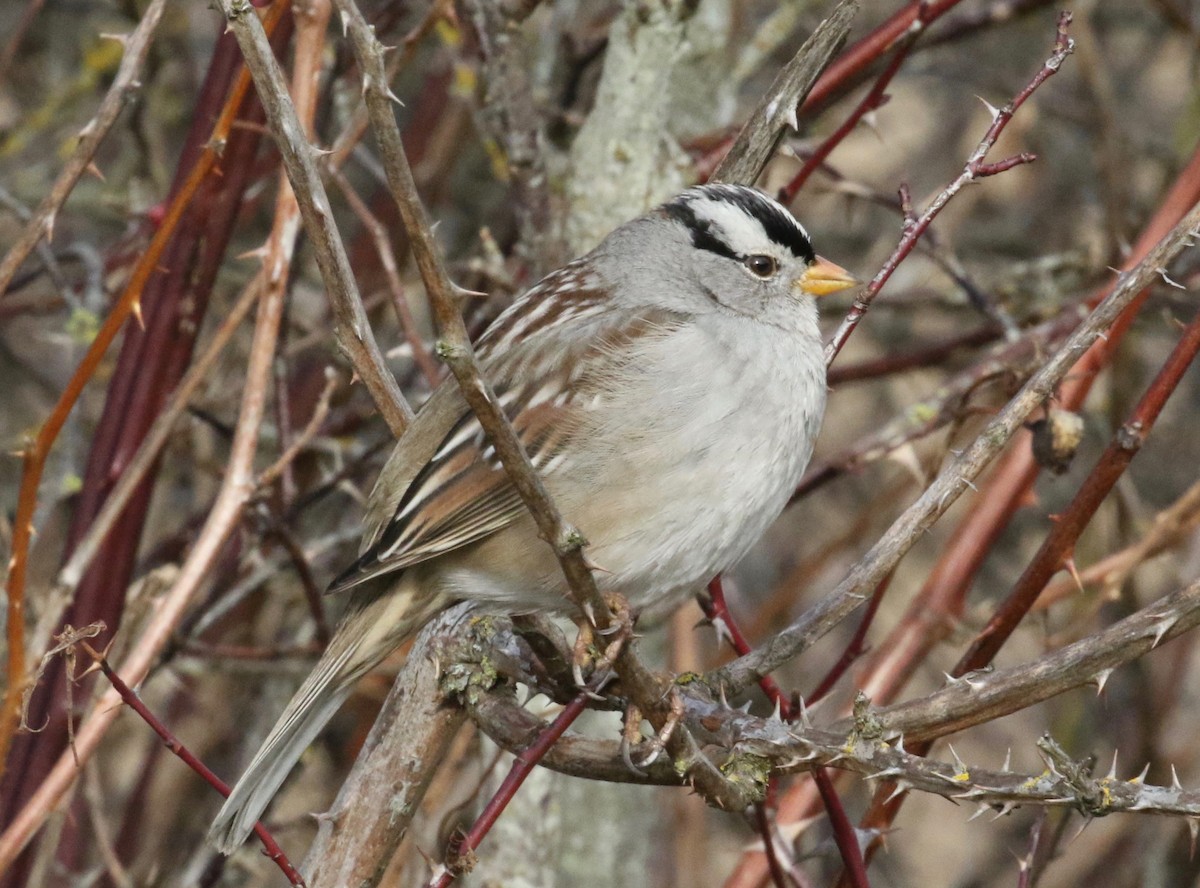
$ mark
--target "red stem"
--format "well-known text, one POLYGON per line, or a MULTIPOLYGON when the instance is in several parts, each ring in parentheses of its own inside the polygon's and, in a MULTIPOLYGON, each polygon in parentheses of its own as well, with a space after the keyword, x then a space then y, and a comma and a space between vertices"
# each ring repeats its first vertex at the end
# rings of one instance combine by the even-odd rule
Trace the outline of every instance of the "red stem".
POLYGON ((878 294, 899 266, 912 252, 920 238, 951 199, 969 183, 1031 161, 1035 158, 1030 154, 1022 154, 994 163, 985 163, 986 157, 1017 111, 1041 84, 1058 71, 1066 57, 1073 51, 1073 43, 1067 36, 1067 30, 1072 18, 1071 13, 1063 11, 1059 17, 1053 53, 1029 82, 1004 108, 995 111, 991 125, 971 155, 959 176, 938 194, 919 217, 905 222, 900 240, 895 250, 866 287, 857 295, 849 312, 826 347, 826 364, 831 364, 878 294))
POLYGON ((838 660, 807 699, 808 703, 814 703, 825 696, 853 663, 866 651, 865 638, 894 575, 894 570, 877 586, 871 600, 866 607, 855 633, 838 660))
MULTIPOLYGON (((837 847, 855 888, 869 888, 863 857, 854 827, 848 817, 825 768, 818 767, 811 770, 829 817, 837 847)), ((732 617, 725 600, 722 579, 719 575, 708 584, 709 602, 701 602, 708 618, 714 622, 720 620, 729 636, 731 645, 740 656, 750 653, 751 646, 732 617)), ((779 709, 780 717, 786 721, 792 721, 796 716, 795 708, 787 698, 778 684, 770 675, 759 678, 760 688, 779 709)), ((772 876, 777 882, 783 874, 778 861, 774 859, 774 847, 768 819, 764 810, 758 822, 772 876)))
POLYGON ((987 666, 1032 606, 1052 575, 1062 567, 1080 535, 1139 450, 1166 403, 1200 350, 1200 313, 1196 314, 1155 378, 1108 446, 1098 462, 1065 510, 1058 515, 1048 535, 1004 602, 955 667, 955 676, 987 666))
MULTIPOLYGON (((81 646, 111 683, 126 704, 145 721, 162 740, 167 749, 179 758, 223 796, 227 798, 231 791, 229 786, 222 781, 181 742, 166 727, 149 709, 134 690, 130 688, 111 667, 106 658, 85 642, 81 642, 81 646)), ((304 888, 305 883, 300 874, 265 827, 259 821, 253 829, 263 845, 266 856, 277 864, 292 885, 304 888)))
POLYGON ((832 152, 849 134, 866 114, 882 106, 886 100, 885 90, 909 54, 917 39, 929 23, 929 4, 927 0, 919 5, 917 17, 906 31, 887 65, 867 94, 834 132, 820 144, 793 178, 780 190, 779 201, 789 205, 814 171, 820 167, 832 152))
POLYGON ((455 842, 447 858, 452 862, 429 883, 429 888, 448 888, 459 872, 453 862, 468 856, 478 847, 534 768, 551 747, 583 712, 591 698, 588 693, 580 693, 568 703, 555 719, 535 740, 529 747, 516 756, 510 771, 465 835, 455 842))

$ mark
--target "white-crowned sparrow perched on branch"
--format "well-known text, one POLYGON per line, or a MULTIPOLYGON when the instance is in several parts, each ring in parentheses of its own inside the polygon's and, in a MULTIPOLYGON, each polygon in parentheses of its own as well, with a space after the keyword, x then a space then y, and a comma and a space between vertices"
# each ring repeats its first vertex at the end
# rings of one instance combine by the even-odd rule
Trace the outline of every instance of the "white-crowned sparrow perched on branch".
MULTIPOLYGON (((612 232, 595 250, 543 278, 497 318, 478 343, 480 363, 560 511, 584 533, 599 588, 623 593, 634 608, 680 599, 738 561, 783 509, 809 459, 825 406, 825 370, 814 298, 851 286, 847 272, 815 255, 807 234, 786 209, 753 188, 727 185, 698 186, 612 232)), ((314 670, 299 690, 222 808, 209 836, 227 854, 243 841, 297 759, 348 695, 355 682, 439 610, 456 600, 477 600, 508 612, 571 609, 563 575, 452 379, 434 392, 390 457, 370 497, 360 558, 333 582, 330 592, 353 591, 349 612, 314 670)))

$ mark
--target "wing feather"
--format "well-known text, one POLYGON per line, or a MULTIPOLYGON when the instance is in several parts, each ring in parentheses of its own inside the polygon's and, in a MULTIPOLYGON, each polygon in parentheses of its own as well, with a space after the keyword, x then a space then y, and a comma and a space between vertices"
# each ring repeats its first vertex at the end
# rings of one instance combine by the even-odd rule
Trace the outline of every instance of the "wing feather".
MULTIPOLYGON (((509 525, 524 513, 524 505, 453 380, 449 380, 436 391, 397 446, 370 497, 362 556, 330 585, 330 593, 349 589, 377 576, 397 571, 482 539, 509 525)), ((663 331, 676 324, 679 318, 631 313, 617 316, 596 310, 599 297, 581 271, 569 265, 542 282, 497 319, 480 341, 480 362, 533 464, 547 476, 562 469, 564 450, 578 424, 579 411, 589 409, 597 367, 620 359, 619 341, 663 331), (543 326, 551 312, 557 319, 572 310, 571 341, 563 341, 559 322, 543 326), (535 332, 530 332, 534 319, 540 323, 535 332)))

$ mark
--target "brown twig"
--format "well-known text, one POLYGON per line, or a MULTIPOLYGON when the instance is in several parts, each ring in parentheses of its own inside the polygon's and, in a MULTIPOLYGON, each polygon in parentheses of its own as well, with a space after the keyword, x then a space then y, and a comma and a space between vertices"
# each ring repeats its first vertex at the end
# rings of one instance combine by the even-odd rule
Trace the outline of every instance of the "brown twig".
POLYGON ((1049 584, 1039 596, 1032 609, 1045 610, 1064 598, 1078 593, 1080 584, 1086 587, 1100 583, 1109 594, 1101 598, 1109 598, 1140 565, 1186 540, 1200 523, 1200 482, 1196 482, 1173 503, 1156 515, 1148 532, 1135 543, 1100 560, 1079 571, 1078 577, 1065 576, 1049 584))
POLYGON ((222 0, 221 8, 241 48, 297 198, 309 244, 319 265, 334 318, 334 334, 340 347, 368 389, 382 417, 397 438, 407 428, 413 414, 376 345, 316 162, 316 150, 304 134, 281 72, 258 17, 252 9, 234 0, 222 0))
POLYGON ((338 186, 351 209, 370 235, 386 277, 392 302, 396 312, 401 331, 410 347, 414 361, 432 390, 440 383, 440 370, 418 332, 411 308, 405 295, 390 237, 385 227, 358 194, 342 172, 331 165, 329 169, 331 178, 338 186))

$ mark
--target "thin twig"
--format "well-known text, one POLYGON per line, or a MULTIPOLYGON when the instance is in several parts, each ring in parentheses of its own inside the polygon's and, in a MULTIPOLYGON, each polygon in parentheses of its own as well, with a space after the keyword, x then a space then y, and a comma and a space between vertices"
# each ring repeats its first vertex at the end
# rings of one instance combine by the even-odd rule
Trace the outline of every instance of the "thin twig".
MULTIPOLYGON (((903 261, 912 251, 922 235, 941 211, 964 187, 983 178, 995 175, 1037 159, 1030 153, 1021 153, 997 162, 987 162, 986 157, 1017 111, 1041 84, 1058 71, 1066 57, 1073 51, 1073 42, 1066 33, 1072 17, 1069 12, 1063 12, 1059 17, 1057 34, 1053 53, 1029 82, 1007 105, 1000 109, 992 109, 992 121, 986 133, 968 159, 961 173, 934 198, 916 220, 906 220, 896 249, 868 284, 856 297, 851 309, 827 344, 825 355, 827 365, 831 364, 877 295, 903 261)), ((927 10, 923 2, 919 8, 927 10)))
POLYGON ((330 176, 338 186, 351 209, 370 235, 388 282, 389 290, 401 330, 411 350, 413 359, 432 390, 441 382, 439 368, 416 329, 416 323, 404 291, 391 241, 386 228, 358 194, 342 172, 331 165, 330 176))
MULTIPOLYGON (((106 657, 83 640, 80 645, 110 682, 122 701, 140 717, 162 740, 167 749, 181 760, 224 797, 228 797, 232 790, 178 739, 151 711, 140 698, 110 665, 106 657)), ((254 831, 263 845, 265 855, 277 865, 287 878, 291 885, 304 887, 305 883, 300 874, 263 824, 259 822, 254 825, 254 831)))
POLYGON ((92 163, 97 150, 131 96, 140 87, 139 73, 145 61, 149 46, 165 6, 165 0, 153 0, 147 7, 139 25, 127 37, 112 37, 121 41, 124 47, 124 54, 113 82, 94 116, 79 132, 79 141, 60 173, 17 240, 0 262, 0 297, 6 292, 17 270, 43 237, 48 241, 52 239, 56 216, 80 178, 92 163))
POLYGON ((236 0, 221 0, 221 7, 246 61, 297 199, 309 243, 321 272, 334 318, 334 334, 339 345, 372 396, 378 410, 395 436, 400 437, 414 416, 375 342, 316 161, 317 151, 304 134, 277 61, 254 9, 236 0))

